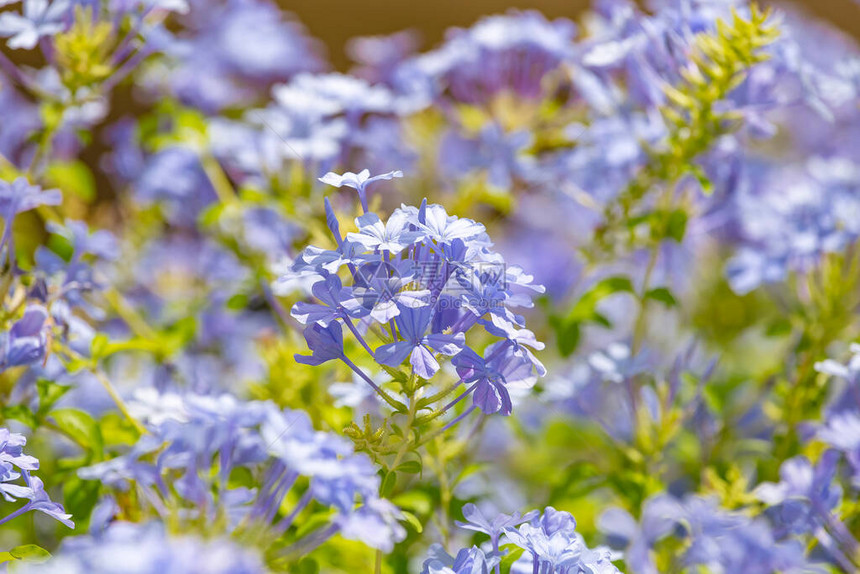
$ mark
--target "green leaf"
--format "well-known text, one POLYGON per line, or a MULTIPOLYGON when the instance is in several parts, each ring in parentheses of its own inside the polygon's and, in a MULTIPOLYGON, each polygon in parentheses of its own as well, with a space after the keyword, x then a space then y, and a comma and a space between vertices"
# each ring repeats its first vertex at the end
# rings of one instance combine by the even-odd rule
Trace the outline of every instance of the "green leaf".
POLYGON ((684 237, 686 230, 688 215, 686 211, 682 209, 678 209, 671 212, 666 223, 666 237, 674 240, 679 243, 681 243, 684 237))
POLYGON ((395 471, 391 469, 385 476, 382 482, 380 493, 381 498, 388 498, 393 491, 397 481, 397 475, 395 471))
POLYGON ((412 526, 416 531, 420 535, 423 531, 423 526, 420 521, 415 515, 410 512, 404 510, 400 510, 406 522, 412 526))
POLYGON ((564 356, 570 356, 576 349, 580 341, 583 323, 594 323, 606 327, 611 327, 611 322, 602 314, 597 311, 598 304, 605 298, 618 293, 635 293, 634 287, 630 278, 625 276, 612 276, 600 280, 583 294, 565 317, 555 317, 551 319, 551 323, 556 333, 559 350, 564 356))
POLYGON ((415 513, 424 515, 430 513, 433 508, 433 503, 430 496, 427 492, 413 489, 403 493, 391 499, 392 502, 401 509, 409 509, 415 513))
POLYGON ((107 412, 100 420, 99 427, 103 443, 112 447, 122 445, 129 446, 135 444, 139 437, 139 433, 131 423, 123 416, 116 412, 107 412))
POLYGON ((246 308, 248 303, 248 298, 246 294, 242 293, 237 293, 228 299, 226 305, 228 309, 236 311, 242 310, 246 308))
POLYGON ((380 365, 387 374, 392 377, 393 381, 399 383, 404 384, 408 382, 409 376, 405 373, 397 369, 384 365, 380 365))
POLYGON ((507 572, 514 563, 521 557, 525 550, 521 548, 515 548, 510 551, 502 558, 501 563, 502 571, 507 572))
POLYGON ((37 390, 39 397, 39 408, 40 412, 45 412, 51 409, 55 403, 71 389, 71 386, 61 385, 53 381, 39 378, 36 383, 37 390))
POLYGON ((559 351, 565 357, 570 356, 577 349, 581 335, 580 322, 574 321, 564 325, 562 329, 557 329, 557 340, 559 351))
POLYGON ((9 406, 0 408, 3 419, 12 419, 21 422, 29 427, 34 429, 40 425, 37 417, 28 406, 20 404, 19 405, 9 406))
POLYGON ((51 411, 49 415, 55 422, 58 428, 80 445, 89 448, 97 459, 102 458, 104 445, 101 433, 97 424, 89 414, 79 409, 66 408, 51 411))
POLYGON ((423 468, 422 463, 418 460, 409 460, 404 462, 397 466, 395 470, 398 471, 410 474, 418 474, 422 472, 423 468))
POLYGON ((96 197, 96 189, 95 180, 92 173, 87 165, 80 161, 71 161, 67 162, 54 162, 47 168, 46 177, 50 185, 61 188, 64 193, 71 193, 87 203, 92 202, 96 197))
POLYGON ((765 333, 767 337, 778 338, 790 334, 792 331, 793 326, 791 320, 784 317, 780 317, 773 321, 768 325, 765 333))
POLYGON ((51 558, 51 554, 43 548, 33 544, 29 544, 16 547, 9 551, 9 554, 16 559, 27 562, 41 563, 46 561, 51 558))
POLYGON ((91 344, 91 358, 96 362, 103 358, 110 341, 109 337, 103 333, 99 333, 93 337, 91 344))
POLYGON ((83 480, 73 474, 63 483, 63 502, 66 512, 72 514, 76 522, 76 526, 80 529, 86 526, 80 522, 88 520, 93 510, 99 499, 99 494, 101 483, 95 480, 83 480))
POLYGON ((665 287, 659 287, 648 290, 643 297, 647 300, 653 300, 661 303, 669 308, 677 306, 678 303, 671 290, 665 287))
POLYGON ((319 565, 316 559, 309 557, 303 557, 294 568, 290 570, 296 574, 318 574, 320 571, 319 565))

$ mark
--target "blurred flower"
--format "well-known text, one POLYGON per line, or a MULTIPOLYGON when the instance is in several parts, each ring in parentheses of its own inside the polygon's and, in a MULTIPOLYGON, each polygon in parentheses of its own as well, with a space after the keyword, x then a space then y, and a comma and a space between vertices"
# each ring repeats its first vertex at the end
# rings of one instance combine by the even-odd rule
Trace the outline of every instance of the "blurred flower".
POLYGON ((23 13, 7 12, 0 13, 0 36, 8 37, 7 45, 13 49, 31 49, 36 46, 40 38, 53 36, 66 28, 73 3, 69 0, 23 0, 23 13))

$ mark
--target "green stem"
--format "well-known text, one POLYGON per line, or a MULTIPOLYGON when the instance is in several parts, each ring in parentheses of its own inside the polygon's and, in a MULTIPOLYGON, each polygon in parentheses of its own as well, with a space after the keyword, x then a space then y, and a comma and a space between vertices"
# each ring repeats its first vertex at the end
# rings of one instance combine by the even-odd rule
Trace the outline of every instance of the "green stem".
POLYGON ((639 297, 640 303, 640 308, 634 325, 633 336, 631 347, 631 354, 636 355, 639 351, 644 341, 645 333, 647 325, 647 312, 648 302, 645 296, 649 289, 651 280, 659 255, 659 244, 652 246, 643 280, 639 297))
POLYGON ((101 370, 94 368, 92 371, 114 402, 120 411, 138 431, 141 435, 148 434, 148 431, 130 412, 127 405, 108 378, 101 370))
POLYGON ((128 302, 114 287, 105 291, 104 295, 107 301, 122 319, 136 335, 144 339, 153 341, 158 339, 158 335, 155 331, 137 311, 128 302))
POLYGON ((201 156, 201 163, 205 172, 211 183, 220 201, 225 204, 235 204, 239 201, 236 195, 232 184, 215 157, 208 153, 201 156))

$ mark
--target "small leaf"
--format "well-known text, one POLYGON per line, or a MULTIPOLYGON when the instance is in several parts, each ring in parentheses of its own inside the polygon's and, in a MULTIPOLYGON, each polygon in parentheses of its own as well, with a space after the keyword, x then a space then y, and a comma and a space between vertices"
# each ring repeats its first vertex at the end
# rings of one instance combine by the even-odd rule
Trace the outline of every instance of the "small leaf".
POLYGON ((65 385, 61 385, 55 382, 45 379, 37 379, 36 385, 39 397, 39 409, 40 413, 50 410, 57 401, 69 391, 73 387, 65 385))
POLYGON ((683 209, 673 210, 669 215, 666 225, 666 237, 674 240, 680 244, 683 240, 686 230, 688 215, 683 209))
POLYGON ((792 320, 782 317, 775 320, 768 325, 765 333, 767 337, 778 338, 790 334, 792 331, 792 320))
POLYGON ((418 460, 409 460, 404 462, 397 466, 396 471, 398 471, 410 474, 418 474, 422 472, 423 468, 422 463, 418 460))
POLYGON ((47 168, 46 177, 52 186, 56 186, 88 203, 92 202, 96 197, 96 189, 95 180, 92 173, 86 164, 80 161, 72 161, 68 162, 54 162, 47 168))
POLYGON ((402 515, 406 522, 414 528, 419 535, 423 532, 423 526, 418 518, 412 513, 407 511, 401 510, 402 515))
POLYGON ((27 405, 20 404, 12 406, 4 407, 0 408, 0 413, 3 419, 11 419, 19 421, 31 428, 35 429, 39 424, 37 417, 27 405))
POLYGON ((50 411, 49 415, 55 422, 58 428, 80 445, 89 448, 97 458, 101 458, 103 451, 103 441, 101 433, 97 424, 89 414, 79 409, 67 408, 50 411))
POLYGON ((669 308, 677 306, 677 301, 671 291, 666 287, 659 287, 648 290, 643 297, 647 300, 650 299, 661 303, 669 308))
POLYGON ((388 498, 393 491, 397 481, 397 475, 395 471, 391 469, 386 475, 382 482, 380 493, 381 498, 388 498))
POLYGON ((97 361, 105 356, 105 352, 110 342, 109 337, 103 333, 99 333, 93 337, 91 344, 91 356, 93 361, 97 361))
POLYGON ((574 321, 564 325, 562 329, 557 330, 557 336, 559 352, 566 357, 571 355, 577 348, 580 340, 581 332, 579 322, 574 321))
POLYGON ((33 544, 29 544, 16 547, 9 551, 9 552, 15 559, 30 562, 41 563, 51 558, 51 554, 43 548, 33 544))

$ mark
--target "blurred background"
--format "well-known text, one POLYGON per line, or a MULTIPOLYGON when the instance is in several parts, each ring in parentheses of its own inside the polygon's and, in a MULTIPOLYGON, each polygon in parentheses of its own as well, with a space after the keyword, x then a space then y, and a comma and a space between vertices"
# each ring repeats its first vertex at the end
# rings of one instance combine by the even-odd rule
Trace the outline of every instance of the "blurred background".
MULTIPOLYGON (((349 61, 344 49, 345 41, 352 37, 392 33, 409 28, 419 32, 424 49, 437 44, 443 37, 446 29, 452 26, 470 26, 482 16, 512 9, 535 9, 550 17, 565 17, 576 19, 592 3, 587 0, 521 0, 516 2, 503 0, 434 0, 427 2, 399 0, 279 0, 278 4, 283 8, 294 13, 308 28, 311 34, 326 44, 332 64, 343 70, 349 68, 349 61)), ((778 2, 762 1, 761 4, 799 8, 817 17, 835 24, 860 40, 860 0, 806 0, 802 2, 778 2)))

